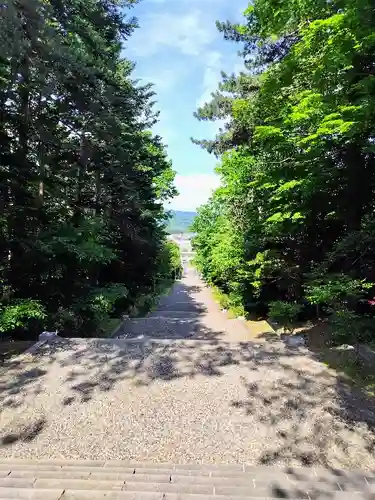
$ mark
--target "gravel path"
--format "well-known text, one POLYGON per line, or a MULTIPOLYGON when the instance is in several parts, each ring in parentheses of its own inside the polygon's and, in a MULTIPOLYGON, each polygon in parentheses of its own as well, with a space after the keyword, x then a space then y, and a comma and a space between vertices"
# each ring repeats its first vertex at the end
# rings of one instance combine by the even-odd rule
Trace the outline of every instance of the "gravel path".
MULTIPOLYGON (((315 464, 348 468, 374 468, 375 436, 370 427, 375 422, 374 409, 340 383, 335 374, 313 358, 305 349, 289 350, 277 343, 254 343, 246 341, 246 329, 240 321, 227 320, 195 277, 190 276, 173 292, 181 299, 186 286, 186 298, 197 310, 197 321, 204 331, 203 335, 180 340, 137 341, 93 339, 66 340, 42 351, 36 356, 25 355, 7 364, 0 375, 0 457, 35 458, 130 459, 145 461, 184 463, 191 462, 218 463, 246 462, 250 464, 315 464)), ((161 303, 159 311, 174 310, 170 298, 161 303)))

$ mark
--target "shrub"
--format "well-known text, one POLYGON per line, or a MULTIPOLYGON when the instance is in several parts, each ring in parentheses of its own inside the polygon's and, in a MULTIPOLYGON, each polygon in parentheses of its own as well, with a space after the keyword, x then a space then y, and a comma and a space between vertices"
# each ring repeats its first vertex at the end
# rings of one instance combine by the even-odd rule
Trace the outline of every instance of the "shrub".
POLYGON ((292 333, 294 329, 294 324, 302 308, 300 304, 282 301, 275 301, 270 303, 269 317, 283 327, 284 332, 292 333))
POLYGON ((6 306, 0 307, 0 334, 5 332, 10 333, 17 330, 25 330, 33 323, 34 327, 36 322, 42 322, 46 317, 46 313, 42 304, 37 301, 29 299, 19 299, 21 300, 16 300, 12 303, 6 306))
POLYGON ((329 275, 322 279, 315 279, 305 287, 306 297, 309 302, 316 305, 323 304, 333 307, 347 303, 351 299, 357 300, 363 296, 373 285, 363 280, 353 279, 344 275, 329 275))
POLYGON ((344 343, 355 344, 359 342, 367 342, 373 340, 375 331, 374 324, 374 319, 368 315, 360 315, 346 308, 344 308, 333 311, 328 321, 331 333, 331 343, 335 345, 339 345, 344 343))
POLYGON ((323 278, 313 280, 309 285, 305 287, 307 300, 312 304, 316 304, 317 308, 322 307, 329 316, 328 323, 330 327, 331 339, 331 344, 354 343, 367 340, 373 336, 374 329, 373 324, 373 319, 368 315, 359 315, 354 311, 355 307, 374 285, 363 279, 354 279, 348 276, 342 275, 328 275, 323 278))

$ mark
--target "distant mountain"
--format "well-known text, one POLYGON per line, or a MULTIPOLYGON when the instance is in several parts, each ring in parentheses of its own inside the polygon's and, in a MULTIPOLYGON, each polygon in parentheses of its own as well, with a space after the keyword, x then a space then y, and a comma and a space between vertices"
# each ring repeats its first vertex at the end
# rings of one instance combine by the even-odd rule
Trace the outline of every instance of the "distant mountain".
POLYGON ((187 232, 189 232, 189 229, 193 222, 193 221, 197 214, 196 212, 180 211, 176 211, 172 210, 172 216, 167 223, 167 227, 168 233, 173 234, 187 232))

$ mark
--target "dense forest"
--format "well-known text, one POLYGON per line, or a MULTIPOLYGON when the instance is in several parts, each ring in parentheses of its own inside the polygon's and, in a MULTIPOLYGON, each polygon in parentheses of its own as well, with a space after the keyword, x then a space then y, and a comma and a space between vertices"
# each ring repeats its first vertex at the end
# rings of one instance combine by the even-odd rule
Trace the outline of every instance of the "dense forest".
POLYGON ((232 307, 239 312, 269 314, 285 323, 304 318, 326 318, 338 342, 374 337, 375 323, 373 319, 375 270, 375 6, 374 0, 256 0, 245 10, 243 24, 216 23, 225 39, 239 43, 246 70, 236 75, 223 75, 219 88, 196 114, 199 120, 224 120, 226 124, 214 140, 193 140, 221 159, 217 171, 223 184, 201 209, 195 222, 197 263, 206 280, 224 293, 232 307))
POLYGON ((158 119, 152 107, 154 93, 150 85, 140 86, 132 77, 134 64, 123 56, 123 46, 137 26, 136 20, 128 14, 134 0, 7 0, 0 3, 0 278, 1 282, 0 333, 31 337, 44 329, 57 329, 64 334, 97 335, 101 323, 111 315, 117 316, 153 293, 163 281, 172 275, 176 252, 166 240, 164 202, 175 194, 173 171, 160 138, 149 131, 158 119))

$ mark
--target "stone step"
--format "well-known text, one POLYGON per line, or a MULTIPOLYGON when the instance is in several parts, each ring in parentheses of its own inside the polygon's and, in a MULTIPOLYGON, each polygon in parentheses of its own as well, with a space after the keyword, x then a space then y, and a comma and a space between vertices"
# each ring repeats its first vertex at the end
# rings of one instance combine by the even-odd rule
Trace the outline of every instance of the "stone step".
MULTIPOLYGON (((244 497, 226 496, 225 497, 208 495, 192 494, 179 494, 169 493, 165 494, 160 492, 109 492, 104 494, 101 492, 77 491, 67 490, 62 497, 61 500, 243 500, 244 497)), ((248 497, 248 500, 254 500, 248 497)))
MULTIPOLYGON (((4 477, 8 476, 10 472, 15 470, 34 471, 80 471, 86 473, 123 473, 160 474, 191 475, 234 478, 247 477, 266 479, 281 475, 303 482, 313 479, 320 481, 319 479, 340 481, 347 479, 361 481, 365 478, 366 482, 373 483, 375 479, 375 472, 357 470, 357 471, 330 469, 318 467, 297 467, 261 466, 242 464, 198 464, 194 463, 178 464, 151 462, 140 462, 120 460, 100 460, 38 459, 8 459, 0 458, 0 474, 4 477)), ((169 342, 160 340, 155 343, 163 345, 169 342)))
POLYGON ((207 311, 207 306, 203 303, 198 302, 194 302, 190 300, 182 300, 178 301, 178 300, 165 299, 160 302, 156 310, 159 311, 167 311, 171 310, 176 311, 186 312, 203 313, 207 311))
MULTIPOLYGON (((161 493, 139 492, 109 492, 104 494, 100 492, 77 491, 68 490, 64 494, 61 500, 242 500, 245 498, 248 500, 259 500, 259 497, 255 497, 231 495, 218 495, 182 494, 177 494, 169 493, 165 494, 161 493)), ((369 498, 364 495, 355 496, 350 497, 346 492, 337 492, 330 496, 323 496, 317 497, 322 500, 369 500, 369 498)), ((280 500, 280 497, 268 497, 267 500, 280 500)), ((303 500, 301 499, 295 498, 294 500, 303 500)), ((317 498, 313 497, 314 500, 317 498)))
MULTIPOLYGON (((5 488, 0 487, 0 500, 12 500, 16 499, 25 500, 59 500, 63 498, 64 490, 39 490, 35 488, 31 489, 27 489, 5 488)), ((102 496, 102 499, 107 498, 111 498, 109 497, 102 496)), ((87 492, 92 494, 94 492, 87 492)))
POLYGON ((197 311, 186 311, 176 310, 172 309, 164 309, 158 310, 150 314, 147 318, 161 318, 182 319, 192 319, 199 318, 206 313, 197 311))
POLYGON ((243 477, 227 478, 195 475, 185 476, 167 472, 163 475, 114 473, 103 474, 95 472, 85 476, 81 473, 76 471, 56 470, 47 472, 35 470, 33 471, 12 471, 8 477, 0 479, 0 488, 9 489, 13 488, 22 489, 45 489, 50 490, 57 489, 117 491, 137 491, 173 493, 209 494, 224 495, 234 494, 238 496, 291 498, 309 498, 310 492, 360 492, 365 490, 370 494, 375 493, 375 486, 367 483, 364 477, 362 482, 336 481, 319 482, 318 478, 313 478, 308 482, 292 480, 280 471, 279 475, 261 479, 253 479, 251 474, 243 473, 243 477), (80 474, 80 478, 76 477, 80 474))
MULTIPOLYGON (((97 481, 102 482, 105 487, 107 481, 119 482, 155 483, 178 484, 182 485, 189 484, 220 486, 230 486, 234 483, 238 486, 242 486, 259 487, 264 488, 271 482, 263 477, 254 479, 252 474, 243 473, 243 476, 228 477, 208 476, 201 475, 199 471, 195 474, 181 474, 177 471, 152 474, 148 474, 143 471, 133 473, 129 471, 125 472, 114 471, 113 469, 105 470, 95 470, 91 472, 82 470, 69 470, 64 469, 52 471, 35 470, 12 470, 2 484, 0 479, 0 484, 6 486, 13 482, 17 486, 21 487, 23 479, 27 488, 37 479, 66 480, 79 480, 88 485, 90 481, 97 481)), ((291 480, 286 484, 286 477, 281 473, 272 477, 272 484, 277 482, 289 485, 298 483, 291 480)), ((337 483, 332 483, 330 489, 333 491, 341 489, 337 483)), ((362 484, 365 485, 364 479, 362 484)))
POLYGON ((375 492, 375 474, 371 472, 353 471, 341 471, 318 468, 264 467, 239 464, 218 465, 214 464, 172 464, 110 460, 106 461, 94 460, 36 460, 0 459, 0 500, 15 498, 33 500, 39 499, 44 500, 105 500, 150 500, 154 499, 175 500, 200 500, 214 498, 221 500, 280 498, 315 500, 326 498, 337 500, 358 500, 371 497, 375 492))
POLYGON ((160 318, 162 317, 154 318, 146 318, 132 319, 124 322, 121 329, 117 332, 117 336, 121 338, 138 338, 142 336, 155 339, 161 338, 176 339, 190 338, 197 333, 199 326, 195 319, 188 319, 160 318))
MULTIPOLYGON (((324 483, 279 483, 275 478, 269 485, 263 484, 259 486, 255 483, 242 484, 232 481, 225 483, 212 483, 202 484, 198 481, 185 482, 177 483, 160 482, 122 481, 109 481, 88 479, 84 480, 65 478, 67 479, 19 478, 0 479, 0 489, 17 489, 22 490, 26 489, 51 490, 80 490, 103 491, 159 492, 166 493, 182 493, 206 495, 230 495, 261 498, 273 497, 280 498, 296 498, 309 500, 310 493, 343 492, 338 484, 332 490, 331 485, 324 483)), ((368 494, 374 494, 374 489, 370 486, 365 488, 368 494)), ((361 492, 360 488, 353 487, 348 493, 361 492)))
MULTIPOLYGON (((277 482, 290 484, 307 484, 313 482, 322 482, 326 477, 318 477, 310 475, 296 476, 284 473, 281 469, 277 471, 260 474, 254 473, 250 470, 243 473, 227 471, 228 472, 210 471, 177 470, 130 468, 125 469, 119 468, 92 467, 54 466, 49 467, 45 465, 27 467, 18 465, 4 469, 3 479, 25 479, 29 478, 52 479, 66 479, 118 481, 174 483, 188 483, 222 485, 230 484, 245 485, 249 484, 263 487, 268 484, 277 482)), ((369 476, 365 477, 365 473, 361 476, 348 476, 340 477, 332 476, 327 483, 332 491, 339 489, 341 484, 346 487, 349 480, 354 481, 356 486, 365 486, 369 484, 374 484, 374 478, 369 476)))
MULTIPOLYGON (((4 488, 0 488, 0 500, 12 500, 16 499, 25 500, 243 500, 245 497, 248 500, 259 500, 259 497, 242 496, 234 495, 211 495, 189 494, 153 492, 144 492, 140 491, 134 492, 99 491, 81 490, 39 490, 35 489, 31 490, 26 489, 22 490, 15 490, 4 488)), ((337 500, 368 500, 365 494, 353 497, 346 492, 337 492, 330 496, 322 495, 318 497, 312 497, 312 499, 337 500)), ((281 497, 268 497, 267 500, 275 500, 281 497)))
POLYGON ((218 500, 263 499, 271 500, 283 498, 287 498, 295 500, 321 500, 329 498, 335 500, 367 500, 371 498, 372 492, 364 492, 357 495, 352 492, 338 491, 330 493, 325 490, 306 492, 296 490, 287 492, 287 497, 285 492, 275 491, 271 493, 269 490, 253 490, 249 488, 241 488, 234 486, 228 487, 216 488, 210 493, 204 493, 200 492, 198 487, 191 487, 176 491, 172 487, 168 488, 159 488, 156 483, 153 490, 144 490, 137 487, 121 491, 109 490, 97 490, 73 489, 66 487, 53 489, 27 488, 4 488, 0 487, 0 499, 51 500, 131 500, 193 500, 214 499, 218 500))
MULTIPOLYGON (((61 500, 166 500, 166 497, 163 493, 157 492, 102 492, 82 491, 66 490, 61 500)), ((179 500, 186 500, 179 495, 178 495, 179 500)), ((202 500, 206 500, 206 497, 200 496, 202 500)))
POLYGON ((124 326, 131 325, 146 324, 152 327, 157 323, 167 324, 171 324, 171 325, 175 324, 194 323, 196 320, 197 316, 189 316, 183 315, 185 316, 169 317, 170 312, 169 311, 166 317, 163 314, 155 316, 149 316, 142 318, 136 318, 130 319, 124 322, 124 326))

